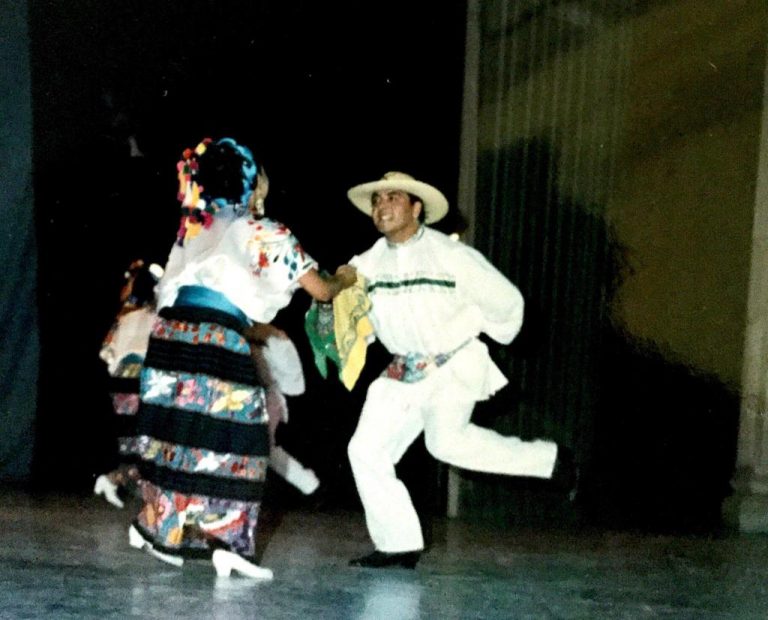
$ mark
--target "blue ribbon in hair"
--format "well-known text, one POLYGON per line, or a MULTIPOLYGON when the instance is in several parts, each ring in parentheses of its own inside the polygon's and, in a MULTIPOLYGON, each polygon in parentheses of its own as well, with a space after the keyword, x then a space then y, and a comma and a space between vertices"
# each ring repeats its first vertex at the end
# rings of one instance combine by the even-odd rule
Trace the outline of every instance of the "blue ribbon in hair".
POLYGON ((231 138, 226 137, 217 141, 217 144, 227 144, 242 156, 244 160, 242 168, 243 178, 243 193, 240 200, 240 204, 246 204, 254 186, 254 183, 258 173, 258 167, 254 159, 252 152, 248 147, 241 145, 231 138))

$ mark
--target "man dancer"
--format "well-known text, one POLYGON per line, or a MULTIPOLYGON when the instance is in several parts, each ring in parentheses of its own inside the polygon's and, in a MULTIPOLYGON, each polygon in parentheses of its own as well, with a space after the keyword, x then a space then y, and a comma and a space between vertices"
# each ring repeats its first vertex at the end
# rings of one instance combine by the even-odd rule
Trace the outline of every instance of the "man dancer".
POLYGON ((424 547, 421 525, 407 490, 395 473, 395 464, 423 430, 428 451, 438 459, 458 467, 481 472, 543 478, 552 478, 557 465, 557 478, 575 476, 568 450, 558 459, 558 446, 549 440, 523 441, 470 423, 474 404, 491 396, 508 382, 478 338, 481 331, 500 343, 510 343, 522 326, 524 301, 518 289, 477 251, 425 225, 439 221, 448 211, 448 201, 439 190, 404 173, 389 172, 380 180, 350 188, 347 196, 356 207, 370 216, 382 236, 370 249, 350 261, 367 280, 367 290, 373 307, 369 314, 377 338, 395 358, 382 375, 370 384, 358 425, 347 450, 375 551, 351 561, 350 565, 377 568, 391 566, 414 568, 424 547))

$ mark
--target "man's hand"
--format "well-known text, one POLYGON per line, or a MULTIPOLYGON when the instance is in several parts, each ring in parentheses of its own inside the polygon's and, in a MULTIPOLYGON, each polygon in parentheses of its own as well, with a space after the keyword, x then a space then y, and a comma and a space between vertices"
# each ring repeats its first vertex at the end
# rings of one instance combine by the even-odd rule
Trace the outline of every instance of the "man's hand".
POLYGON ((335 272, 335 276, 339 281, 343 288, 347 288, 355 284, 357 280, 357 272, 356 268, 350 265, 340 265, 335 272))

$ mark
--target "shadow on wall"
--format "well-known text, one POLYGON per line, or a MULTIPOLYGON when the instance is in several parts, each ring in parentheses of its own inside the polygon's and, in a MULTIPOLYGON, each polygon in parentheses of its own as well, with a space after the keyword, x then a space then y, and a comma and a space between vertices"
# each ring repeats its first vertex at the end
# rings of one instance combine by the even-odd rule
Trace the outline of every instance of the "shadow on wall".
POLYGON ((730 481, 735 465, 739 412, 739 396, 715 376, 670 360, 655 343, 637 341, 630 335, 615 328, 605 335, 601 381, 603 392, 595 430, 594 479, 589 491, 589 502, 596 522, 650 528, 655 530, 716 531, 721 527, 721 508, 723 500, 731 493, 730 481))
POLYGON ((579 522, 603 526, 664 530, 711 531, 720 527, 720 505, 730 491, 729 482, 735 462, 739 397, 716 377, 677 363, 656 343, 641 341, 612 321, 612 301, 622 280, 633 277, 626 250, 603 215, 604 205, 582 205, 561 194, 558 187, 558 155, 546 140, 536 139, 518 143, 481 157, 478 203, 493 212, 478 212, 477 247, 517 284, 526 299, 526 320, 520 335, 508 348, 491 344, 492 354, 511 384, 491 400, 477 405, 474 422, 525 438, 548 437, 573 448, 583 468, 582 498, 577 509, 554 500, 547 486, 539 481, 462 473, 468 484, 461 500, 463 514, 498 515, 506 521, 559 524, 579 522))

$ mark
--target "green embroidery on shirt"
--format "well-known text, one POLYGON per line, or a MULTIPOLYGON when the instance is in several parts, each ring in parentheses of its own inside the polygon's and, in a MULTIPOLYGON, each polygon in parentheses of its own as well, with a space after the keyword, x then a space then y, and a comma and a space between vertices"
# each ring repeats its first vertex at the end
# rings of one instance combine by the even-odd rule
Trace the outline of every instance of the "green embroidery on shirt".
POLYGON ((417 278, 392 282, 382 281, 369 283, 367 290, 369 293, 378 288, 394 289, 412 286, 425 285, 429 285, 450 288, 455 288, 456 284, 455 281, 449 280, 443 280, 427 278, 417 278))

